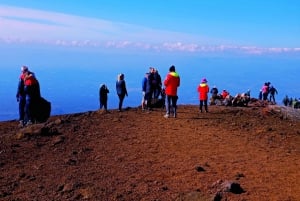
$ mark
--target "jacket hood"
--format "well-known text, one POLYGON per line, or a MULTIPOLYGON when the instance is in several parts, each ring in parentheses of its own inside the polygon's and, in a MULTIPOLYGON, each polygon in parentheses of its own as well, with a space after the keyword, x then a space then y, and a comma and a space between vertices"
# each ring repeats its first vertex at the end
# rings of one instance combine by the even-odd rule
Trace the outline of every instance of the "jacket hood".
POLYGON ((169 73, 171 76, 178 77, 179 77, 179 74, 176 72, 171 72, 169 73))

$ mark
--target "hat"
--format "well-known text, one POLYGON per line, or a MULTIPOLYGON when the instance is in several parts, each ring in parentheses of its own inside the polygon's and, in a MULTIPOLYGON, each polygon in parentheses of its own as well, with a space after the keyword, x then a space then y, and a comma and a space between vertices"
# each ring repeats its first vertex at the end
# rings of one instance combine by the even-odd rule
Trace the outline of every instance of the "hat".
POLYGON ((201 82, 203 83, 207 83, 207 79, 205 78, 203 78, 201 82))
POLYGON ((175 72, 175 66, 173 64, 169 69, 170 72, 175 72))

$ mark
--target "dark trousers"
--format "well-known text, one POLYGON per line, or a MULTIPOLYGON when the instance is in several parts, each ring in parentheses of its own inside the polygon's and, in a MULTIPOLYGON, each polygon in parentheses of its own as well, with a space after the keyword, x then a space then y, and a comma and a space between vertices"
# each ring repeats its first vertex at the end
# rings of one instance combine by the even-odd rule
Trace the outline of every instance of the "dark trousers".
POLYGON ((174 115, 176 115, 177 109, 177 104, 178 96, 171 96, 167 95, 166 98, 166 113, 169 114, 170 114, 171 111, 173 111, 174 115))
POLYGON ((275 94, 270 94, 270 99, 269 100, 274 102, 275 104, 275 94))
POLYGON ((124 95, 122 94, 118 94, 119 100, 119 108, 118 106, 119 110, 120 112, 122 109, 123 102, 125 97, 125 93, 124 95))
POLYGON ((25 111, 26 97, 24 96, 20 96, 19 99, 19 118, 20 122, 22 120, 24 120, 25 116, 25 111))
POLYGON ((147 109, 151 109, 152 107, 152 99, 154 91, 152 90, 148 91, 150 92, 146 92, 147 107, 147 109))
POLYGON ((263 96, 263 100, 268 100, 268 93, 263 93, 262 96, 263 96))
POLYGON ((100 109, 102 109, 104 107, 105 110, 107 110, 107 98, 102 98, 104 99, 100 99, 100 109))
POLYGON ((203 104, 204 105, 205 111, 208 112, 207 99, 205 100, 200 100, 200 104, 199 108, 202 113, 203 104))

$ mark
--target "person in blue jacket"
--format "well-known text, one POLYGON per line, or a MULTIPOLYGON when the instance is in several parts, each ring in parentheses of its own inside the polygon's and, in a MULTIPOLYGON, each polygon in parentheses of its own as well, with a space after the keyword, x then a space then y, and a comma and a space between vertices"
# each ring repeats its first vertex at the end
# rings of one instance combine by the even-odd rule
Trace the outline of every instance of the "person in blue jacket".
POLYGON ((119 98, 119 104, 118 109, 120 113, 122 110, 123 103, 125 96, 128 96, 126 85, 124 78, 124 74, 120 74, 119 73, 118 78, 116 82, 116 88, 117 94, 119 98))
POLYGON ((147 86, 149 73, 145 73, 145 75, 143 79, 142 80, 142 100, 141 105, 143 112, 146 109, 147 105, 147 101, 149 93, 149 90, 147 90, 147 86))

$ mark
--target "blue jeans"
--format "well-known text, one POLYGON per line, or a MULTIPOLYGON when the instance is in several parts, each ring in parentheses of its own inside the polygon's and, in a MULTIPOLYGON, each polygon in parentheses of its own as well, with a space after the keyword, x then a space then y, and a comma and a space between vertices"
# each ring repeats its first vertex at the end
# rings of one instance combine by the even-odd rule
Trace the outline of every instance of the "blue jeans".
POLYGON ((18 99, 19 103, 19 118, 20 122, 21 120, 23 121, 25 117, 25 108, 26 100, 26 96, 19 96, 19 101, 18 99))

